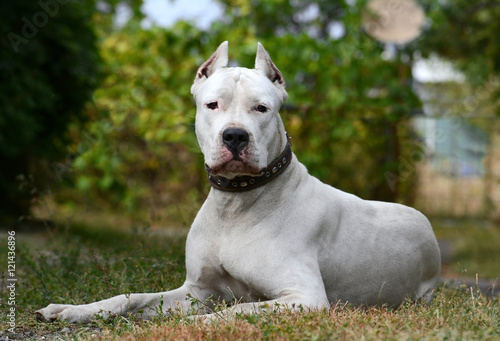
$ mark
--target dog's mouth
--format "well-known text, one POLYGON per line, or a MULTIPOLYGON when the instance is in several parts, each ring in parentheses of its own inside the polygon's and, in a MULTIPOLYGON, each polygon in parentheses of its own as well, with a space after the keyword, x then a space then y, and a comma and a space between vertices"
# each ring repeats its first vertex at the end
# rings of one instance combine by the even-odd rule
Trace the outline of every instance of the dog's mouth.
POLYGON ((262 174, 262 169, 258 168, 256 160, 252 155, 247 148, 239 150, 231 150, 226 147, 220 150, 217 158, 216 158, 211 162, 206 164, 206 167, 212 175, 231 179, 238 176, 258 176, 262 174))
POLYGON ((209 170, 212 175, 221 176, 229 179, 233 178, 237 176, 245 176, 243 175, 256 176, 261 175, 262 171, 255 167, 250 165, 244 161, 239 158, 235 158, 216 166, 212 167, 206 166, 209 170))

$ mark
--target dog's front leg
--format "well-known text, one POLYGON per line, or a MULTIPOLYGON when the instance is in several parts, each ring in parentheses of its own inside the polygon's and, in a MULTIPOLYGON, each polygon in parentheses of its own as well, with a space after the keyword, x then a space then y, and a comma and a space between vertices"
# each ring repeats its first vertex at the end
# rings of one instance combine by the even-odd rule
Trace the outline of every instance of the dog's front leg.
POLYGON ((86 323, 97 317, 101 317, 107 319, 111 316, 126 316, 134 314, 143 319, 147 319, 161 312, 168 314, 177 311, 182 313, 186 313, 193 309, 197 309, 196 304, 193 306, 192 302, 204 301, 210 294, 201 291, 196 288, 186 284, 179 288, 171 291, 156 293, 144 293, 121 295, 93 303, 80 305, 52 304, 36 312, 37 319, 44 321, 54 321, 58 320, 73 323, 86 323), (197 300, 189 300, 189 294, 197 300))

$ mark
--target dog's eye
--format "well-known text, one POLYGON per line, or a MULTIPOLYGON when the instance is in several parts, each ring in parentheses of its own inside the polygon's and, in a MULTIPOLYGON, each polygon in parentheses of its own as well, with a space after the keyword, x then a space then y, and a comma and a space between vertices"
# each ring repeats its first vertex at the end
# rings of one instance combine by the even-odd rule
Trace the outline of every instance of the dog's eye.
POLYGON ((218 102, 209 102, 211 103, 207 103, 206 106, 208 109, 213 110, 218 109, 218 102))
POLYGON ((262 105, 258 105, 256 108, 256 110, 262 113, 264 113, 269 109, 266 106, 262 105))

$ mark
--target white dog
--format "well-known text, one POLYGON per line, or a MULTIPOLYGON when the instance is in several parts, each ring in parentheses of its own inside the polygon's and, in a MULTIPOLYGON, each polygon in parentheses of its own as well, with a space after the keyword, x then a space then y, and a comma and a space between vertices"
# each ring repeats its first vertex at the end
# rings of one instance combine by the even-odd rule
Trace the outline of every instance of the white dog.
POLYGON ((339 301, 357 305, 378 305, 399 306, 406 298, 430 300, 440 275, 440 254, 437 242, 428 220, 416 210, 399 204, 363 200, 325 184, 308 174, 306 169, 291 152, 289 140, 278 111, 287 96, 284 79, 261 44, 258 45, 255 69, 228 68, 228 45, 225 41, 198 70, 192 89, 197 104, 196 133, 205 159, 209 180, 213 187, 197 216, 187 237, 186 254, 187 277, 185 283, 178 289, 166 292, 122 295, 90 304, 78 305, 52 304, 36 313, 39 319, 87 322, 97 314, 101 316, 135 314, 146 319, 161 310, 166 313, 178 309, 186 313, 191 313, 193 300, 186 300, 188 294, 201 302, 211 297, 219 301, 239 302, 228 309, 228 313, 240 312, 249 313, 278 306, 293 308, 321 309, 339 301))

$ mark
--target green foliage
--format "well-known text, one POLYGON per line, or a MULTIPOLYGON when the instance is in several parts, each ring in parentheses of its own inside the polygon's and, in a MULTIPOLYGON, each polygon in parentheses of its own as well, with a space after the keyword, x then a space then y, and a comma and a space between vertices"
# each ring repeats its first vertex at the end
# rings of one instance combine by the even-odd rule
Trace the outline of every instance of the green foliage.
POLYGON ((194 133, 194 119, 195 111, 190 91, 190 87, 198 65, 202 62, 201 56, 208 53, 199 43, 206 38, 206 34, 183 22, 168 30, 156 28, 144 30, 134 23, 112 34, 102 42, 102 55, 106 65, 107 77, 94 95, 94 105, 90 110, 96 118, 83 132, 74 131, 75 144, 71 148, 77 159, 71 164, 77 189, 91 201, 99 197, 110 206, 114 206, 131 214, 149 213, 148 219, 157 219, 165 205, 170 205, 179 211, 185 203, 191 203, 193 197, 198 196, 204 186, 203 160, 199 151, 194 133))
POLYGON ((67 130, 69 126, 78 127, 88 119, 83 109, 90 99, 102 76, 102 62, 98 52, 98 40, 96 32, 104 35, 113 29, 113 15, 120 6, 127 6, 136 18, 142 18, 140 10, 141 0, 68 1, 58 0, 33 1, 22 0, 18 1, 4 1, 0 3, 2 18, 0 22, 0 71, 3 77, 0 86, 0 189, 3 194, 0 199, 0 218, 16 218, 29 214, 29 208, 40 194, 56 186, 63 173, 67 171, 67 162, 71 157, 67 150, 68 140, 67 130), (65 164, 58 163, 59 160, 65 160, 65 164))

